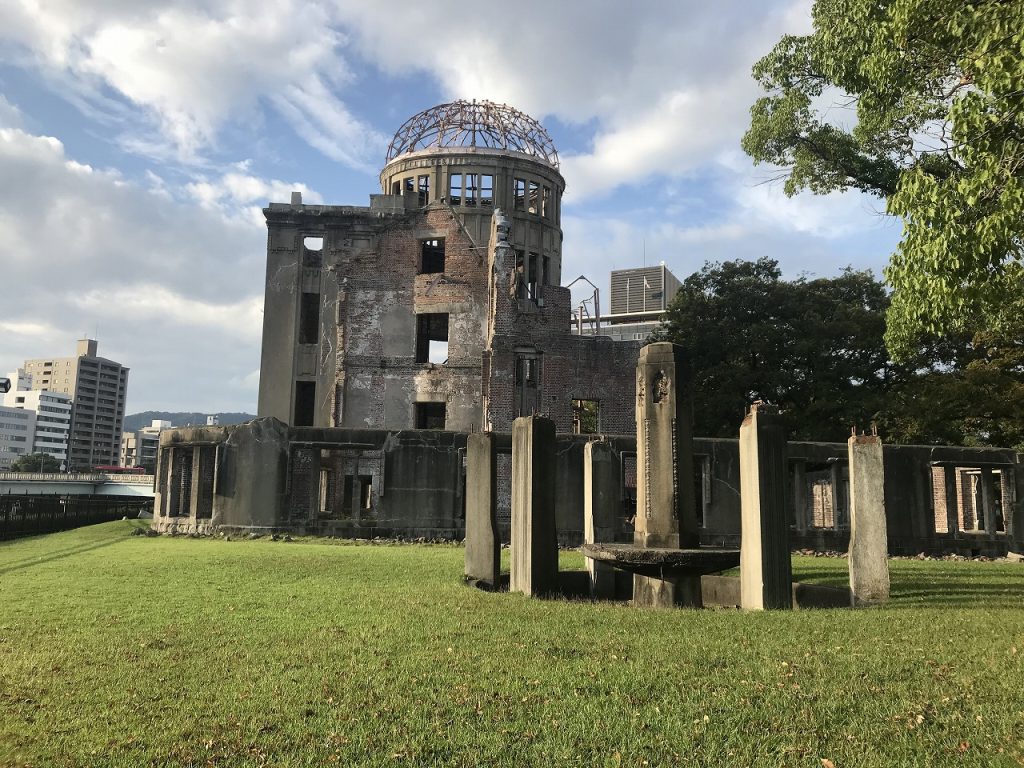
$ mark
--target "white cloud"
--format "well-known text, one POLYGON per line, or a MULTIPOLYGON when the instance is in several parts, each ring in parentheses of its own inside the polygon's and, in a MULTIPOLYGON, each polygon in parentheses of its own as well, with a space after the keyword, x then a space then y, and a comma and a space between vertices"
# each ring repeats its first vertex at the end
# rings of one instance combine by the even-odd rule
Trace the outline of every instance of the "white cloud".
MULTIPOLYGON (((249 387, 237 384, 258 364, 266 229, 245 220, 228 219, 219 211, 177 201, 129 182, 114 170, 93 168, 68 157, 60 141, 14 129, 0 130, 0 177, 18 181, 0 186, 0 237, 4 250, 0 297, 4 324, 0 338, 0 369, 9 370, 31 356, 72 354, 74 338, 99 333, 100 352, 132 368, 129 390, 129 409, 234 410, 256 406, 249 387)), ((245 185, 240 183, 234 193, 245 197, 245 185)))
POLYGON ((364 168, 368 154, 383 144, 383 137, 350 113, 336 94, 352 76, 341 51, 346 41, 327 5, 296 0, 218 0, 201 9, 188 1, 85 3, 69 0, 40 4, 26 0, 9 0, 9 21, 0 32, 0 43, 6 38, 7 58, 39 65, 52 77, 60 78, 69 95, 74 94, 84 110, 91 105, 109 108, 108 88, 139 108, 149 121, 148 129, 135 127, 122 138, 125 146, 152 156, 162 153, 158 135, 173 146, 181 160, 197 161, 227 122, 250 123, 263 104, 272 104, 302 133, 337 160, 364 168))
POLYGON ((0 93, 0 127, 17 128, 23 124, 23 115, 16 105, 13 104, 0 93))

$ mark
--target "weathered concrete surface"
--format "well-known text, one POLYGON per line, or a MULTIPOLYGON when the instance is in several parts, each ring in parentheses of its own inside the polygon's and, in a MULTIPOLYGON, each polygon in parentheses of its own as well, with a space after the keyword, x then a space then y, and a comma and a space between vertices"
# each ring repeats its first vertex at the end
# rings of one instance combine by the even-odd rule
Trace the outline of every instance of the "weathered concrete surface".
POLYGON ((555 522, 555 426, 553 421, 540 416, 519 417, 513 422, 511 553, 510 590, 534 596, 542 596, 556 593, 558 589, 558 555, 555 522))
POLYGON ((494 590, 498 587, 500 572, 500 540, 497 521, 497 456, 495 448, 495 435, 491 433, 475 433, 467 437, 466 511, 465 578, 483 587, 494 590))
POLYGON ((699 546, 699 538, 693 468, 692 405, 686 384, 681 379, 684 368, 681 348, 666 341, 647 345, 641 349, 637 370, 637 510, 635 543, 640 546, 680 548, 699 546))
POLYGON ((872 435, 855 436, 848 440, 850 488, 850 541, 848 562, 852 600, 856 603, 886 601, 889 596, 890 586, 884 486, 883 450, 880 438, 872 435))
MULTIPOLYGON (((620 466, 609 443, 601 441, 591 441, 584 446, 584 543, 591 544, 615 541, 621 512, 621 475, 620 466)), ((588 557, 587 568, 590 575, 590 595, 596 599, 613 599, 615 594, 615 571, 610 565, 588 557)))
POLYGON ((787 467, 786 460, 786 434, 782 419, 776 408, 755 402, 741 425, 739 438, 741 506, 741 603, 744 610, 787 609, 792 607, 792 577, 789 542, 789 518, 786 500, 787 467))
MULTIPOLYGON (((794 583, 792 587, 792 606, 799 609, 836 608, 849 607, 851 599, 849 589, 817 585, 794 583)), ((702 596, 705 607, 716 607, 739 608, 741 601, 740 579, 734 576, 706 575, 701 578, 702 596)))

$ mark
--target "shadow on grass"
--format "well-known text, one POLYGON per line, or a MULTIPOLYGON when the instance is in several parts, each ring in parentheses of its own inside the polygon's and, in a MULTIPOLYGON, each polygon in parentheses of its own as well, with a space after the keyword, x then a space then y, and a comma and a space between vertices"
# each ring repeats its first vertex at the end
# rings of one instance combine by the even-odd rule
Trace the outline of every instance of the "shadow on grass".
MULTIPOLYGON (((109 538, 94 542, 79 543, 56 551, 52 551, 45 555, 29 557, 0 565, 0 575, 67 558, 123 542, 127 536, 117 535, 109 538)), ((13 540, 22 543, 33 540, 37 541, 56 534, 42 534, 44 535, 13 540)), ((135 528, 143 527, 137 524, 130 527, 135 528)))

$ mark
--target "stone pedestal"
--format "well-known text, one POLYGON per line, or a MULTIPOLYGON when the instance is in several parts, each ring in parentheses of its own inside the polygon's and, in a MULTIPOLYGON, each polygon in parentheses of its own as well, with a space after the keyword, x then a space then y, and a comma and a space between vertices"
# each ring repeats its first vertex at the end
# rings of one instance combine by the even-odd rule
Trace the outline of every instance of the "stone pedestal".
MULTIPOLYGON (((584 544, 615 542, 622 510, 621 493, 620 466, 608 442, 589 442, 584 448, 584 544)), ((591 596, 596 599, 613 599, 615 594, 615 570, 609 565, 588 557, 587 566, 590 577, 591 596)))
POLYGON ((789 542, 789 517, 786 506, 787 458, 786 429, 777 408, 761 403, 755 403, 741 425, 739 441, 741 506, 741 604, 744 609, 792 609, 792 575, 789 542))
POLYGON ((467 437, 465 576, 467 580, 487 589, 496 589, 499 583, 500 569, 500 539, 497 521, 497 454, 495 448, 495 438, 493 433, 473 433, 467 437))
POLYGON ((852 603, 876 602, 888 600, 890 587, 884 489, 883 452, 881 440, 876 435, 851 436, 848 442, 850 507, 850 539, 848 560, 852 603))
POLYGON ((558 590, 558 558, 555 517, 555 426, 553 421, 540 416, 518 417, 513 423, 512 443, 511 554, 510 590, 534 596, 553 594, 558 590))

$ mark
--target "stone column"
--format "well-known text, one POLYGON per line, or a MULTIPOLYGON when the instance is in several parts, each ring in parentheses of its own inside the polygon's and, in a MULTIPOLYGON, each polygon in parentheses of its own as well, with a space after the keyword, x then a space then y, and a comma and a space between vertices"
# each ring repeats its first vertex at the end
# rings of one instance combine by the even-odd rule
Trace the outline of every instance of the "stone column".
POLYGON ((1024 454, 1016 454, 1016 462, 1011 468, 1003 470, 1012 472, 1009 484, 1011 491, 1011 498, 1004 501, 1004 519, 1006 519, 1008 552, 1019 557, 1024 556, 1024 454))
POLYGON ((741 425, 739 438, 741 505, 741 606, 745 609, 792 609, 792 577, 785 489, 787 478, 787 450, 785 425, 777 408, 763 403, 754 403, 741 425))
POLYGON ((849 437, 848 448, 850 483, 850 539, 848 560, 852 600, 854 604, 886 601, 889 596, 890 587, 884 488, 883 450, 880 438, 872 434, 849 437))
POLYGON ((955 466, 942 466, 944 485, 944 495, 948 534, 955 539, 959 529, 959 505, 957 489, 957 474, 955 466))
MULTIPOLYGON (((687 384, 683 379, 685 367, 681 348, 665 341, 646 345, 641 349, 637 370, 637 508, 634 542, 640 548, 699 548, 699 527, 696 507, 695 478, 692 439, 692 403, 687 384)), ((638 606, 655 607, 685 606, 702 607, 700 576, 653 577, 636 574, 634 578, 633 604, 638 606)))
MULTIPOLYGON (((619 519, 622 512, 620 466, 608 442, 591 441, 584 446, 584 542, 588 544, 614 542, 619 528, 619 519)), ((613 599, 615 592, 615 570, 608 564, 587 557, 587 566, 590 576, 590 586, 591 596, 596 599, 613 599)))
POLYGON ((997 531, 996 526, 995 504, 993 482, 993 475, 991 467, 984 466, 980 468, 980 475, 979 482, 981 486, 982 512, 982 518, 986 534, 993 539, 997 531))
POLYGON ((512 437, 511 562, 510 587, 512 591, 538 596, 556 593, 558 585, 558 557, 555 521, 555 428, 553 420, 538 416, 515 418, 512 437))
POLYGON ((680 347, 666 342, 645 345, 640 352, 637 383, 637 505, 635 543, 642 547, 687 548, 699 546, 692 439, 692 404, 681 378, 684 366, 680 347))
POLYGON ((500 569, 500 539, 497 520, 497 453, 495 449, 495 437, 492 432, 469 434, 467 441, 465 548, 465 579, 488 589, 496 589, 499 583, 500 569))

